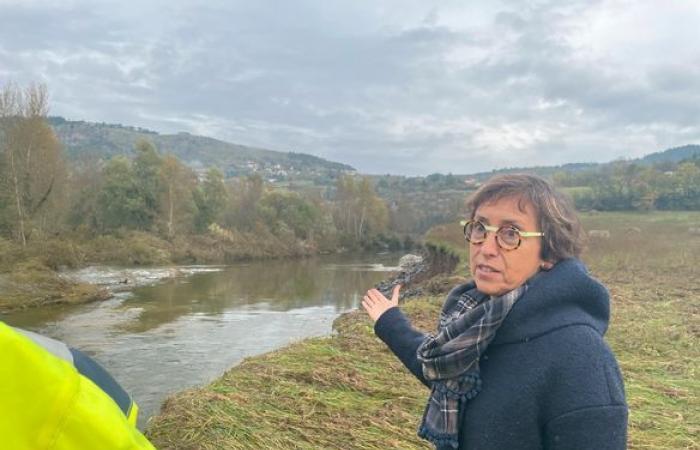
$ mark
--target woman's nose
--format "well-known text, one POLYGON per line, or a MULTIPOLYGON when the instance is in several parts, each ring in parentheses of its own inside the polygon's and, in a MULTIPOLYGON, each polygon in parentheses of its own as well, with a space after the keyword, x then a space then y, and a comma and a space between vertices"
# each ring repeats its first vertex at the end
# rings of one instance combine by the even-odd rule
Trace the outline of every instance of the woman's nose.
POLYGON ((495 233, 487 233, 486 237, 484 241, 481 245, 482 249, 481 248, 481 252, 489 255, 493 255, 497 254, 500 248, 497 242, 495 233))

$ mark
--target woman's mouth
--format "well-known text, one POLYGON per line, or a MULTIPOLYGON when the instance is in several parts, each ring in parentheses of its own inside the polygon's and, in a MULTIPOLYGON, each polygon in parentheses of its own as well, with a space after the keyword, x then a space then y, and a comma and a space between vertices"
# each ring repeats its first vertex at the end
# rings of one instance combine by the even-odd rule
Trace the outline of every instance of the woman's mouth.
POLYGON ((477 276, 487 278, 492 277, 500 273, 500 271, 491 266, 483 264, 480 264, 476 266, 475 276, 477 276))

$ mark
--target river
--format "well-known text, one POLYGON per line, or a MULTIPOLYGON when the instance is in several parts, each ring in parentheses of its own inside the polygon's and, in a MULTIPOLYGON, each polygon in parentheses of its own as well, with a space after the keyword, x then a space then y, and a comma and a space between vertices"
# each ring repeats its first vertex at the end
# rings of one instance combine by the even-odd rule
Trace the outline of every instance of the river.
POLYGON ((81 271, 78 276, 83 279, 101 280, 127 273, 140 273, 140 285, 151 273, 155 279, 164 270, 192 274, 121 291, 107 301, 83 305, 52 307, 24 311, 2 316, 5 322, 59 339, 93 356, 130 392, 141 408, 139 424, 143 429, 149 417, 157 413, 161 403, 168 394, 210 381, 244 358, 273 350, 304 338, 329 334, 333 321, 340 313, 358 307, 364 290, 385 278, 389 272, 396 270, 399 254, 377 255, 337 255, 297 260, 258 261, 225 266, 205 266, 130 270, 99 267, 81 271))

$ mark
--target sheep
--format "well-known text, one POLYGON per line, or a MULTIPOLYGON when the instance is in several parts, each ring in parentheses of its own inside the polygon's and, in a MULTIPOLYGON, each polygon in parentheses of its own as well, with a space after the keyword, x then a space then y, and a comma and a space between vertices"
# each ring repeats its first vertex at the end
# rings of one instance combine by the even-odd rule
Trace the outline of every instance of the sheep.
POLYGON ((588 235, 590 238, 601 239, 609 239, 611 235, 609 230, 589 230, 588 235))

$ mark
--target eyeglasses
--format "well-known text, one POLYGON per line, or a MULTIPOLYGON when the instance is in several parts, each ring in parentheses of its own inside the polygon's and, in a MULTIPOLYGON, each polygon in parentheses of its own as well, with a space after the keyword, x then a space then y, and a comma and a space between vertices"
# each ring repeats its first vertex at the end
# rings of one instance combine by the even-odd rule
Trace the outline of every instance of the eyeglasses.
POLYGON ((479 221, 473 220, 464 223, 464 235, 466 240, 471 243, 477 245, 482 244, 486 239, 488 232, 495 232, 496 236, 496 241, 500 248, 508 251, 517 249, 521 245, 522 238, 535 237, 540 237, 544 236, 544 232, 530 232, 522 231, 512 226, 495 227, 486 225, 479 221))

